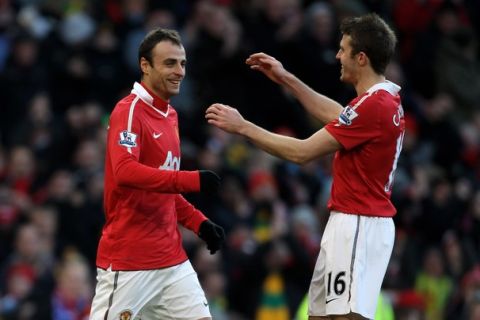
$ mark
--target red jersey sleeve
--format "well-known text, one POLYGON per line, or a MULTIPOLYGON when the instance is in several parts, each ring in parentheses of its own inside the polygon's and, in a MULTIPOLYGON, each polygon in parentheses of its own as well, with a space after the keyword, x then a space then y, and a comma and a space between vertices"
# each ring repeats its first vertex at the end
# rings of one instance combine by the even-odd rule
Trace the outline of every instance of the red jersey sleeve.
POLYGON ((180 224, 195 233, 198 233, 199 228, 202 222, 208 220, 201 211, 197 209, 190 203, 181 195, 177 195, 175 201, 176 210, 177 214, 177 219, 180 224))
POLYGON ((370 96, 362 96, 358 101, 353 107, 349 106, 345 107, 338 119, 336 119, 326 125, 325 128, 346 150, 352 149, 374 138, 379 134, 378 127, 378 109, 375 104, 373 99, 369 99, 370 96))
POLYGON ((200 179, 198 171, 186 171, 164 170, 147 166, 143 164, 139 163, 139 157, 142 147, 142 125, 140 119, 135 116, 135 102, 132 102, 133 107, 117 108, 112 114, 110 120, 107 147, 109 150, 111 165, 115 181, 119 185, 150 191, 166 193, 197 192, 200 190, 200 179))

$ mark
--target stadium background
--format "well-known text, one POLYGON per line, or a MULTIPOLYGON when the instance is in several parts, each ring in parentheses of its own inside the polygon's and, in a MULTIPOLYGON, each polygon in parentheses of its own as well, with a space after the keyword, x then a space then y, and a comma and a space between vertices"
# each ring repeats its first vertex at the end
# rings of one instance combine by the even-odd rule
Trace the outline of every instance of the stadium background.
POLYGON ((386 76, 403 87, 401 93, 406 114, 407 132, 396 175, 393 200, 398 208, 396 242, 383 287, 383 298, 394 308, 395 319, 456 320, 480 320, 480 5, 479 1, 405 0, 376 1, 224 0, 211 1, 83 0, 0 0, 0 319, 86 319, 94 287, 94 258, 102 221, 103 156, 108 115, 117 100, 128 93, 138 77, 137 48, 146 31, 158 26, 179 29, 188 54, 187 76, 182 85, 181 94, 171 102, 179 111, 183 169, 206 168, 220 173, 224 181, 218 198, 188 195, 189 199, 226 230, 228 239, 222 252, 211 257, 200 240, 189 232, 184 232, 185 246, 203 284, 215 319, 292 320, 307 290, 327 216, 326 205, 331 179, 331 158, 323 158, 301 167, 270 157, 243 140, 209 127, 203 117, 204 109, 215 101, 236 106, 247 118, 271 130, 303 138, 320 127, 293 98, 262 75, 249 70, 243 62, 250 53, 261 51, 271 54, 311 87, 344 103, 355 97, 352 89, 339 82, 339 66, 335 59, 339 39, 338 24, 343 17, 375 11, 392 25, 399 38, 397 54, 386 76))

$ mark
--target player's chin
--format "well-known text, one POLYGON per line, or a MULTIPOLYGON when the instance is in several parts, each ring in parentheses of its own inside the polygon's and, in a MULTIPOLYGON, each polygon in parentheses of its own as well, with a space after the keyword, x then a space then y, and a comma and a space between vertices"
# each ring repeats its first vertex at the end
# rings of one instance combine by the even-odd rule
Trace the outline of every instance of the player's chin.
POLYGON ((174 96, 179 94, 180 92, 180 88, 179 86, 177 87, 169 88, 169 92, 170 96, 174 96))
POLYGON ((349 82, 349 78, 348 75, 347 75, 343 72, 341 72, 340 77, 340 81, 343 82, 347 83, 349 82))

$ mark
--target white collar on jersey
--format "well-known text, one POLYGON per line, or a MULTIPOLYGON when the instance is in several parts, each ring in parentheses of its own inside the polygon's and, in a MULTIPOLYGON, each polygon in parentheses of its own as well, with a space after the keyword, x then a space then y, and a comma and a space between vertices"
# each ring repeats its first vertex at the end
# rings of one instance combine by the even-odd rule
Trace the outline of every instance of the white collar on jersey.
POLYGON ((396 95, 401 89, 401 87, 391 81, 385 80, 385 82, 378 83, 374 85, 366 91, 370 94, 376 91, 380 90, 384 90, 388 92, 392 95, 396 95))
POLYGON ((133 88, 131 92, 132 93, 138 96, 140 99, 157 112, 165 117, 167 117, 170 109, 170 105, 168 103, 166 112, 164 112, 153 106, 154 98, 150 94, 140 83, 136 82, 135 81, 133 88))

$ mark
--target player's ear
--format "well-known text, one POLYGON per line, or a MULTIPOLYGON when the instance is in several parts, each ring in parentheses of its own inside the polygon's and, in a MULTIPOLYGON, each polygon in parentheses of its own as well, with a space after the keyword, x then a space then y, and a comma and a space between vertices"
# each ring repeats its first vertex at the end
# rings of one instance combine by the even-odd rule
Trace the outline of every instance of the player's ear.
POLYGON ((141 57, 140 62, 140 67, 142 71, 143 74, 148 75, 149 71, 149 70, 151 67, 151 65, 149 61, 143 57, 141 57))
POLYGON ((360 51, 357 55, 357 60, 360 66, 364 66, 368 64, 369 63, 369 59, 367 55, 362 51, 360 51))

